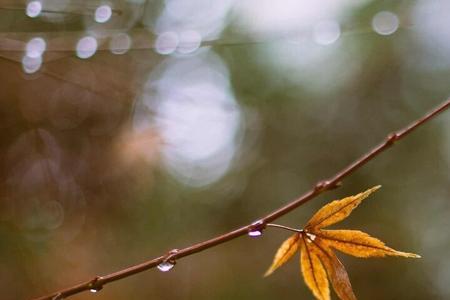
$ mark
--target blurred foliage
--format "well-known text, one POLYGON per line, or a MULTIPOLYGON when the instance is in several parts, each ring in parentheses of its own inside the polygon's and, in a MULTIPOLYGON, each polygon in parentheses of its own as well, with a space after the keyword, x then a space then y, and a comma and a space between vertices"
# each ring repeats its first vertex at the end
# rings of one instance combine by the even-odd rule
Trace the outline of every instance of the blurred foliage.
MULTIPOLYGON (((312 1, 251 1, 239 3, 229 0, 218 6, 207 1, 110 1, 113 16, 106 24, 95 22, 93 14, 100 1, 43 1, 43 13, 34 19, 25 15, 26 2, 0 0, 0 13, 0 158, 0 287, 3 299, 21 299, 39 295, 146 260, 173 248, 180 248, 246 224, 301 194, 319 180, 330 176, 382 140, 386 134, 407 124, 446 98, 450 76, 448 4, 443 1, 326 1, 319 5, 312 1), (24 64, 24 51, 28 41, 38 35, 48 42, 41 66, 33 73, 24 64), (336 20, 340 25, 338 39, 327 45, 315 43, 310 30, 323 18, 336 20), (376 33, 371 25, 374 15, 387 10, 399 17, 401 27, 386 35, 376 33), (77 41, 88 33, 99 41, 92 57, 83 60, 76 55, 77 41), (125 55, 111 53, 111 40, 118 33, 125 33, 133 43, 120 44, 125 55), (191 99, 177 109, 175 97, 191 99), (202 37, 202 45, 196 49, 197 37, 202 37), (211 103, 213 97, 220 98, 219 105, 211 103)), ((384 187, 363 205, 342 225, 359 228, 383 239, 388 245, 420 254, 424 258, 413 262, 391 259, 366 261, 340 256, 347 267, 356 295, 361 299, 446 299, 450 296, 449 215, 450 113, 443 114, 345 180, 343 187, 322 196, 282 218, 279 222, 297 228, 322 204, 380 183, 384 187)), ((287 265, 269 279, 261 278, 278 244, 289 234, 269 229, 260 239, 241 238, 180 261, 170 273, 153 270, 109 285, 98 294, 81 293, 72 299, 289 299, 310 297, 306 287, 298 281, 297 266, 287 265)))

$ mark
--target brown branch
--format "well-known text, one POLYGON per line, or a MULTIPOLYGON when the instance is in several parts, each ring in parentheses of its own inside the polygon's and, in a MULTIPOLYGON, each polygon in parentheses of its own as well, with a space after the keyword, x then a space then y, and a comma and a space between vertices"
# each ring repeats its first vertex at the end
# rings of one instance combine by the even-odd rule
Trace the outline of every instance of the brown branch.
POLYGON ((175 249, 170 251, 166 254, 153 259, 107 275, 102 276, 98 276, 88 281, 83 282, 68 288, 57 291, 49 295, 34 299, 37 300, 54 300, 66 298, 70 296, 87 290, 96 291, 100 290, 106 284, 144 271, 155 267, 164 262, 173 262, 182 258, 205 250, 247 234, 253 231, 257 236, 259 231, 264 230, 268 223, 290 212, 296 208, 317 196, 323 192, 333 189, 341 185, 341 181, 356 170, 364 165, 376 156, 391 146, 397 141, 403 138, 417 128, 433 118, 440 113, 450 107, 450 98, 430 112, 418 119, 399 131, 389 134, 384 141, 329 179, 318 182, 313 188, 295 200, 252 223, 211 239, 201 242, 179 250, 175 249))

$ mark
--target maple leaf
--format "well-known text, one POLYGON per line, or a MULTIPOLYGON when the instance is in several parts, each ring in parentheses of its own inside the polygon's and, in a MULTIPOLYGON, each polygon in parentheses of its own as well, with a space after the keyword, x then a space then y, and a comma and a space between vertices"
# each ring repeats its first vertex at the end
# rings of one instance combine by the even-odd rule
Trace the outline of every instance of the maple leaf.
POLYGON ((300 251, 300 267, 305 283, 312 292, 315 298, 319 300, 330 300, 330 282, 337 296, 342 300, 356 300, 347 272, 333 251, 338 250, 347 254, 362 258, 392 256, 419 258, 419 255, 395 250, 387 246, 380 240, 358 230, 327 230, 323 228, 341 221, 350 215, 353 210, 366 198, 381 186, 376 186, 356 195, 333 201, 319 209, 307 223, 305 227, 284 241, 277 251, 272 264, 263 276, 268 276, 285 263, 298 251, 300 251))

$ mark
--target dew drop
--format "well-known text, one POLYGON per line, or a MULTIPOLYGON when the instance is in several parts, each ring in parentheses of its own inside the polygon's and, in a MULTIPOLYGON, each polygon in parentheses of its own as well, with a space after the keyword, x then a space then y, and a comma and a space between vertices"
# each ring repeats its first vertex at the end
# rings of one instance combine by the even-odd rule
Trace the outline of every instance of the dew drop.
POLYGON ((174 266, 174 264, 170 262, 167 261, 165 262, 160 263, 157 267, 160 271, 165 272, 170 271, 174 266))
POLYGON ((258 237, 262 235, 262 231, 258 230, 252 230, 248 232, 248 235, 251 237, 258 237))
POLYGON ((90 289, 91 294, 92 293, 95 293, 99 292, 102 288, 103 287, 94 287, 90 289))

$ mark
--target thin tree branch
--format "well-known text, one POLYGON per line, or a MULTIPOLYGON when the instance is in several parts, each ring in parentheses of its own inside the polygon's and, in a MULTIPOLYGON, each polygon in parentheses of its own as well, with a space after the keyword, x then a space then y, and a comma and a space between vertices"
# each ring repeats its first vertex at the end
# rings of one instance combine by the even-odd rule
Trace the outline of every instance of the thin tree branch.
POLYGON ((102 276, 98 276, 90 280, 78 284, 68 288, 57 291, 49 295, 37 298, 34 300, 54 300, 66 298, 70 296, 87 290, 96 291, 100 290, 106 284, 144 271, 155 267, 164 262, 171 262, 227 242, 251 232, 264 230, 268 223, 288 213, 324 192, 335 188, 341 185, 341 181, 395 143, 409 134, 414 130, 433 118, 440 113, 450 107, 450 98, 422 117, 418 119, 399 131, 389 134, 382 143, 376 146, 358 159, 329 179, 318 182, 313 188, 295 200, 263 217, 251 224, 239 228, 224 234, 179 250, 175 249, 170 251, 166 254, 147 261, 113 273, 102 276))

